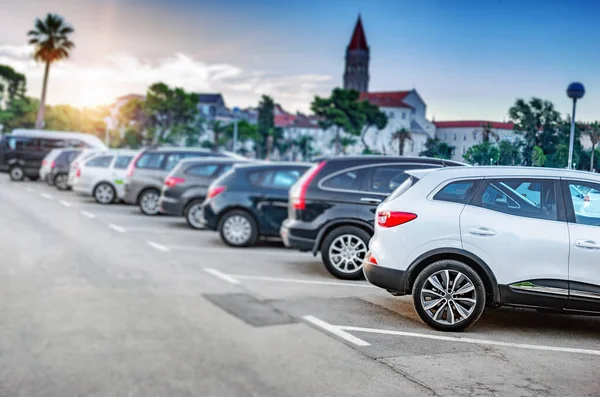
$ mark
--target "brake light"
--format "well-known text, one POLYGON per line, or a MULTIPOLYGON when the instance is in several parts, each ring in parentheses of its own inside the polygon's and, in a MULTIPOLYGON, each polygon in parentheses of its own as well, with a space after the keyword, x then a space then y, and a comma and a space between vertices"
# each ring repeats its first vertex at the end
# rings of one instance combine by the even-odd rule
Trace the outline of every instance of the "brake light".
POLYGON ((376 265, 378 265, 378 263, 376 259, 372 254, 373 253, 369 252, 368 253, 365 259, 367 262, 376 265))
POLYGON ((591 201, 589 195, 586 194, 584 197, 584 202, 589 202, 591 201))
POLYGON ((379 226, 387 228, 392 227, 398 226, 411 221, 417 218, 416 214, 404 212, 386 211, 380 211, 377 216, 377 222, 379 226))
POLYGON ((79 168, 77 168, 75 176, 78 177, 82 176, 81 175, 81 169, 79 168))
POLYGON ((164 184, 168 187, 170 187, 170 188, 175 186, 178 184, 185 182, 185 180, 184 178, 174 177, 169 177, 165 180, 164 184))
POLYGON ((207 194, 207 199, 213 198, 214 197, 222 193, 226 190, 226 187, 224 186, 213 186, 215 187, 210 187, 207 194))
POLYGON ((50 168, 53 168, 51 169, 55 168, 55 161, 52 161, 50 165, 50 168))
POLYGON ((291 197, 292 204, 293 208, 297 209, 302 210, 306 208, 306 194, 308 187, 316 176, 323 168, 326 164, 326 161, 322 161, 319 165, 315 167, 302 177, 299 182, 301 184, 299 188, 300 189, 298 197, 291 197))
POLYGON ((142 151, 135 156, 128 166, 126 173, 127 178, 128 177, 132 177, 134 173, 137 161, 141 156, 143 153, 142 151))
POLYGON ((44 159, 42 162, 42 165, 46 165, 47 163, 46 159, 45 161, 44 159))

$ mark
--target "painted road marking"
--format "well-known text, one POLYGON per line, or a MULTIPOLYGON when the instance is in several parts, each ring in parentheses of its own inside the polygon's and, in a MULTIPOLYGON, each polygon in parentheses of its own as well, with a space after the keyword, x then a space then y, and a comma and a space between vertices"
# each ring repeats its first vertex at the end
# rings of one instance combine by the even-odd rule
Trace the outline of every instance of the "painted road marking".
POLYGON ((65 207, 71 207, 71 203, 67 201, 64 200, 60 200, 59 203, 65 207))
POLYGON ((41 193, 40 195, 44 198, 50 200, 52 199, 52 195, 45 193, 41 193))
POLYGON ((600 355, 600 350, 596 350, 569 348, 529 344, 514 343, 488 340, 469 338, 446 336, 399 331, 380 329, 356 327, 352 326, 334 326, 341 330, 389 335, 421 338, 457 342, 485 345, 508 347, 512 347, 522 349, 549 351, 559 352, 574 353, 593 355, 600 355))
POLYGON ((208 273, 225 281, 235 285, 240 284, 240 281, 239 281, 234 278, 215 269, 209 268, 204 268, 204 271, 208 273))
POLYGON ((113 224, 108 224, 109 228, 111 228, 111 229, 121 233, 125 233, 126 230, 120 226, 113 224))
POLYGON ((26 188, 26 191, 29 192, 34 192, 35 190, 31 188, 27 187, 29 188, 26 188))
POLYGON ((232 277, 239 279, 243 279, 260 281, 277 282, 283 282, 304 284, 327 285, 338 286, 353 287, 374 288, 378 288, 371 285, 359 283, 339 282, 319 281, 315 280, 299 279, 284 278, 264 276, 240 275, 229 275, 232 277))
POLYGON ((96 216, 96 215, 90 212, 86 211, 81 211, 81 214, 91 219, 95 218, 96 216))
POLYGON ((369 343, 346 332, 338 326, 333 325, 326 322, 316 317, 309 315, 303 317, 304 320, 318 327, 351 343, 357 346, 361 346, 362 347, 371 345, 369 343))
MULTIPOLYGON (((244 250, 244 255, 251 254, 255 254, 271 256, 277 256, 298 255, 297 251, 282 249, 276 251, 260 249, 251 248, 244 250)), ((170 248, 174 250, 191 251, 211 252, 220 253, 231 253, 233 249, 229 248, 210 248, 199 246, 170 246, 170 248)))
POLYGON ((164 252, 169 252, 170 250, 169 248, 161 244, 151 241, 147 241, 147 244, 157 250, 164 252))

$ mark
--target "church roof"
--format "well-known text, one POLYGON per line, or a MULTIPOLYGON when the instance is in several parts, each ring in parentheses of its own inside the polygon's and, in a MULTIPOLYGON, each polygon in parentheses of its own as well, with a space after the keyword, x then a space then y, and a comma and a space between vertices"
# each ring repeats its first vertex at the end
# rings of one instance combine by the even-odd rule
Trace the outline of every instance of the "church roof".
POLYGON ((478 128, 485 124, 491 124, 492 128, 498 129, 509 130, 514 130, 514 124, 511 122, 499 122, 479 120, 460 120, 456 121, 435 121, 436 128, 478 128))
POLYGON ((412 91, 394 91, 390 92, 361 92, 359 100, 366 100, 375 105, 382 107, 390 107, 413 108, 410 105, 405 103, 404 100, 412 91))
POLYGON ((351 40, 348 46, 348 50, 368 50, 368 46, 365 33, 363 27, 360 15, 357 20, 351 40))

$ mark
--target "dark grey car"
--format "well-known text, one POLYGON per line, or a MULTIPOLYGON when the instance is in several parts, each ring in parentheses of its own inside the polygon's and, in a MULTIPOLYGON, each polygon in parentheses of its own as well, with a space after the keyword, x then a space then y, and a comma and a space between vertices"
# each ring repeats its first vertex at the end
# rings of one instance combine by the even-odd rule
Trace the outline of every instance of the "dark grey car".
POLYGON ((50 166, 50 170, 46 178, 48 185, 55 185, 60 190, 69 190, 68 180, 68 176, 71 162, 78 156, 81 150, 71 149, 63 149, 53 160, 50 166))
POLYGON ((203 202, 206 197, 209 185, 217 178, 225 172, 232 168, 234 164, 245 161, 227 158, 203 158, 199 159, 189 159, 180 161, 178 165, 172 170, 166 178, 163 185, 159 202, 160 212, 167 215, 180 216, 184 216, 187 222, 192 228, 199 229, 203 228, 198 216, 203 202))
POLYGON ((180 161, 185 159, 202 157, 207 158, 240 157, 233 154, 222 152, 217 152, 204 149, 192 148, 162 147, 145 150, 141 152, 129 165, 125 182, 125 194, 124 201, 129 204, 139 205, 142 212, 147 215, 155 215, 159 213, 159 203, 160 194, 165 178, 180 161))

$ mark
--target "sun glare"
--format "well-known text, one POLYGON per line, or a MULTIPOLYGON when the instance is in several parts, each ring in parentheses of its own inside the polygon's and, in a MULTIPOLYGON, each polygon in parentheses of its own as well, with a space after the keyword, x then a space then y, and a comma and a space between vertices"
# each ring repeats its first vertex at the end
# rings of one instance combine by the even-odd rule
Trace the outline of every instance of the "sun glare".
POLYGON ((73 105, 80 107, 92 107, 100 105, 105 105, 110 103, 115 99, 110 97, 109 93, 107 91, 104 87, 102 82, 97 81, 92 84, 88 84, 84 87, 81 87, 80 93, 76 100, 74 101, 73 105))

